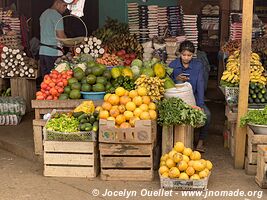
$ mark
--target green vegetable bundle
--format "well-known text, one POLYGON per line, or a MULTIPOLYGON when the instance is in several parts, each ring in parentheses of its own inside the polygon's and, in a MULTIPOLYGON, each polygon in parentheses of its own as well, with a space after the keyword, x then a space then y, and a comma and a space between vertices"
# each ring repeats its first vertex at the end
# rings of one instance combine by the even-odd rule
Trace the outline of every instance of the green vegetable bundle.
POLYGON ((267 106, 262 110, 252 110, 248 111, 248 112, 245 116, 241 118, 240 123, 241 126, 245 126, 246 124, 250 123, 258 125, 267 125, 267 106))
POLYGON ((204 112, 201 110, 196 109, 187 104, 181 99, 172 97, 172 98, 162 100, 157 103, 157 108, 159 113, 158 120, 158 124, 161 125, 165 125, 167 126, 181 124, 191 125, 193 127, 200 127, 204 125, 206 120, 206 116, 204 112))
POLYGON ((46 127, 47 130, 62 132, 66 132, 69 133, 74 132, 78 132, 79 122, 76 118, 72 116, 68 116, 67 114, 62 114, 58 117, 52 118, 47 122, 46 127))

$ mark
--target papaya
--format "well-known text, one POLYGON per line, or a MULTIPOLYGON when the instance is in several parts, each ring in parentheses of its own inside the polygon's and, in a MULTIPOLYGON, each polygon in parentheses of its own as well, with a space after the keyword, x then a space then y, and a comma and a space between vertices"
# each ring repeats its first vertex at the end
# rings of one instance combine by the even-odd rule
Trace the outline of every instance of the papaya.
POLYGON ((153 67, 154 74, 158 77, 160 78, 164 78, 166 75, 166 71, 164 65, 160 63, 156 63, 153 67))

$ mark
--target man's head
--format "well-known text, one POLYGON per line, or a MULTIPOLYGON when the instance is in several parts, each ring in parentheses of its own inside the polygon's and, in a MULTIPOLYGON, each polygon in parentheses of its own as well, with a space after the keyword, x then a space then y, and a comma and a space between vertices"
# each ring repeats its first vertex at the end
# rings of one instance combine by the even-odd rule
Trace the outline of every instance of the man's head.
POLYGON ((52 8, 56 9, 58 12, 62 14, 66 11, 67 7, 68 4, 66 3, 62 0, 54 0, 54 2, 52 8))

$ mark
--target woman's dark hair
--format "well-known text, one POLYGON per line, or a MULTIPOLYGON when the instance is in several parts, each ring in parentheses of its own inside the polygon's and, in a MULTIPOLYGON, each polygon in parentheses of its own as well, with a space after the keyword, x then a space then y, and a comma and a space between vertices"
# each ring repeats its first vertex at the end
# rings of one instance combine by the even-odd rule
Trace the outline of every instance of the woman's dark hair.
POLYGON ((180 53, 186 50, 192 53, 196 52, 195 51, 195 48, 193 43, 191 41, 187 40, 185 41, 183 41, 180 45, 179 51, 180 53))

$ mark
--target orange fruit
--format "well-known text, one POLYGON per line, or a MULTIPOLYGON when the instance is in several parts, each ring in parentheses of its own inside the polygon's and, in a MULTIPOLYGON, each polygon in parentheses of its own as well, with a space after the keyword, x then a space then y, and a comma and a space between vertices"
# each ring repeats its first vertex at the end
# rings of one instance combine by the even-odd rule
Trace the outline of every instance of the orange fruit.
POLYGON ((151 103, 150 102, 148 106, 150 110, 156 110, 156 104, 152 102, 151 103))
POLYGON ((125 95, 125 91, 126 91, 123 87, 119 87, 115 89, 115 94, 120 97, 125 95))
POLYGON ((140 116, 140 119, 143 120, 149 120, 150 118, 150 116, 148 112, 142 112, 140 116))
POLYGON ((117 125, 121 125, 122 123, 126 121, 126 119, 124 115, 121 114, 117 116, 115 120, 115 121, 117 125))
POLYGON ((156 120, 157 118, 157 112, 154 110, 149 110, 150 119, 152 120, 156 120))
POLYGON ((120 126, 120 128, 131 128, 131 125, 127 122, 123 122, 120 126))
POLYGON ((125 90, 125 92, 124 96, 129 96, 129 91, 125 90))
POLYGON ((140 119, 139 117, 131 117, 129 121, 130 125, 133 127, 134 127, 137 120, 141 120, 140 119))
POLYGON ((150 105, 148 104, 152 101, 151 100, 149 96, 142 96, 143 104, 145 104, 150 105))
POLYGON ((133 98, 133 102, 134 102, 136 106, 138 106, 142 105, 143 101, 142 97, 141 96, 137 96, 133 98))
POLYGON ((146 88, 141 86, 142 87, 138 87, 137 90, 137 92, 139 96, 146 96, 147 94, 147 89, 146 88))
POLYGON ((129 97, 133 99, 134 97, 138 96, 138 94, 136 90, 131 90, 129 93, 129 97))
POLYGON ((121 105, 125 105, 132 100, 131 99, 131 98, 127 96, 121 96, 120 99, 120 103, 121 105))
POLYGON ((108 99, 108 102, 113 105, 118 105, 120 101, 119 95, 118 97, 116 94, 111 94, 108 99))
POLYGON ((113 117, 108 117, 107 120, 111 121, 115 121, 115 118, 113 117))
POLYGON ((143 111, 148 111, 148 105, 147 104, 143 104, 140 106, 138 107, 143 111))
POLYGON ((104 96, 104 101, 107 101, 111 94, 109 93, 104 96))
POLYGON ((122 115, 126 110, 126 109, 124 105, 119 105, 118 108, 119 111, 122 115))
POLYGON ((120 114, 119 110, 116 108, 112 108, 109 113, 111 114, 109 115, 115 118, 120 114))
POLYGON ((130 117, 131 119, 134 115, 133 112, 127 110, 127 111, 124 112, 124 117, 125 115, 126 120, 130 120, 130 117))
POLYGON ((108 111, 111 110, 112 106, 109 102, 103 102, 102 107, 103 109, 108 111))
POLYGON ((134 115, 135 117, 139 117, 143 111, 141 108, 136 108, 134 111, 134 115))
POLYGON ((95 110, 99 112, 103 110, 102 106, 97 106, 95 110))
POLYGON ((190 176, 194 175, 195 173, 195 171, 193 167, 189 166, 186 170, 187 175, 190 176))
POLYGON ((126 110, 130 111, 134 111, 136 108, 136 104, 135 106, 134 102, 128 102, 126 105, 126 110))
POLYGON ((107 119, 109 116, 109 112, 105 110, 101 111, 100 110, 99 117, 101 119, 107 119))

